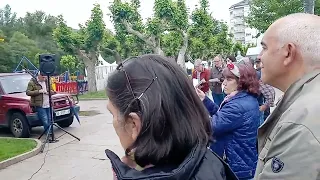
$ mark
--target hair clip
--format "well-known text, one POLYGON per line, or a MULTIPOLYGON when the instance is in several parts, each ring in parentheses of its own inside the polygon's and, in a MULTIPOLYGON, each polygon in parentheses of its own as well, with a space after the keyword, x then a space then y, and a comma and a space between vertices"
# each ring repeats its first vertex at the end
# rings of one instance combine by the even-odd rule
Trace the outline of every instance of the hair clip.
POLYGON ((240 72, 238 67, 232 63, 228 63, 227 66, 230 71, 237 77, 240 78, 240 72))

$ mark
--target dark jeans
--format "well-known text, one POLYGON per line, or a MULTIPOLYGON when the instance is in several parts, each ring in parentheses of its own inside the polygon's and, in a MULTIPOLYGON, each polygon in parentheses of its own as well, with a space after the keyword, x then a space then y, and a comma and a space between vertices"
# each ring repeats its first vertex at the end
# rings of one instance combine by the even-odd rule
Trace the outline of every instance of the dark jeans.
POLYGON ((36 111, 38 115, 38 117, 41 121, 43 125, 45 131, 46 129, 48 133, 49 132, 51 131, 49 130, 48 129, 49 125, 50 127, 51 117, 50 113, 50 108, 48 108, 36 107, 36 111))
POLYGON ((223 101, 225 96, 222 92, 222 94, 217 94, 213 92, 212 91, 212 95, 215 105, 216 103, 219 107, 220 105, 223 101))

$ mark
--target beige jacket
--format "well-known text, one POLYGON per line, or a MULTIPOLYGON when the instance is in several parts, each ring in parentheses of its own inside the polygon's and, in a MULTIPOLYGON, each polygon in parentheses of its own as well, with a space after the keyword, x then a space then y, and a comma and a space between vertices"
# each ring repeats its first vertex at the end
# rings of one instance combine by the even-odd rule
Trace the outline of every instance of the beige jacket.
POLYGON ((259 155, 255 178, 256 180, 275 179, 280 180, 284 179, 293 180, 320 180, 320 70, 318 70, 306 75, 290 87, 284 95, 281 101, 270 116, 259 129, 258 133, 259 155))

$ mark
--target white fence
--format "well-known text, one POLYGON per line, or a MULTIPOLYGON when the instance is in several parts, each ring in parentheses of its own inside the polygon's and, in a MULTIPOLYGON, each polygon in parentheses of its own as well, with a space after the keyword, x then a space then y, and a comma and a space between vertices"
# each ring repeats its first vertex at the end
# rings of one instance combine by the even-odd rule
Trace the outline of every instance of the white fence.
POLYGON ((111 73, 116 69, 117 65, 118 64, 107 64, 109 65, 104 65, 98 66, 95 68, 97 88, 98 91, 104 90, 107 84, 107 81, 110 74, 111 73))

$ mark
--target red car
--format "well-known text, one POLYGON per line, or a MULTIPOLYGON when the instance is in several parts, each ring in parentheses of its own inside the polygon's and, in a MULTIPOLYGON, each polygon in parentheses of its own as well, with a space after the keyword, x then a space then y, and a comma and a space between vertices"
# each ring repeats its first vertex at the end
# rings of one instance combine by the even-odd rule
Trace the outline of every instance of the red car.
MULTIPOLYGON (((30 97, 26 95, 27 86, 32 76, 26 73, 0 73, 0 126, 9 127, 12 133, 15 137, 24 138, 30 136, 31 128, 38 126, 42 126, 42 123, 39 119, 36 112, 34 112, 30 106, 30 97)), ((80 108, 71 96, 67 94, 58 94, 52 95, 52 99, 54 112, 54 120, 59 126, 64 127, 69 127, 73 122, 74 114, 70 107, 74 106, 74 110, 78 112, 80 108)))

